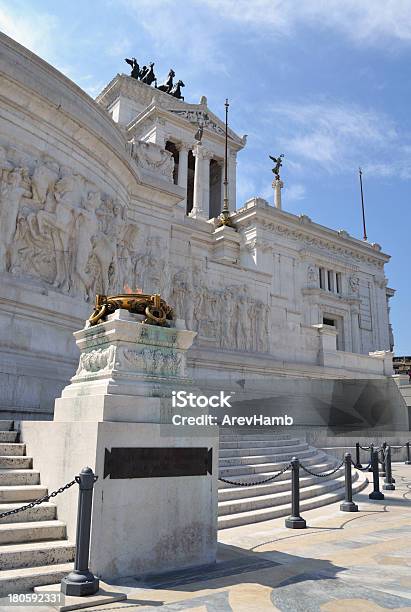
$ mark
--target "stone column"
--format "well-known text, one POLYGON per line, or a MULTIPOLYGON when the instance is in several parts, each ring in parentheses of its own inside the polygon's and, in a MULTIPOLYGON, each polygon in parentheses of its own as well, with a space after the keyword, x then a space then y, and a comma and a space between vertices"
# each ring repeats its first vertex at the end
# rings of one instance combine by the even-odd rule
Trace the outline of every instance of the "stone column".
POLYGON ((195 157, 194 191, 193 200, 193 208, 189 215, 195 218, 199 217, 206 218, 206 214, 203 203, 204 171, 203 169, 204 165, 204 156, 205 152, 203 147, 201 144, 197 144, 193 149, 193 154, 195 157))
POLYGON ((282 189, 284 185, 283 181, 280 180, 282 179, 275 179, 272 184, 272 185, 274 189, 274 203, 275 207, 281 210, 282 209, 281 194, 281 189, 282 189))
POLYGON ((352 353, 360 353, 361 351, 360 335, 359 326, 359 308, 356 306, 351 306, 351 326, 352 348, 352 353))
POLYGON ((206 218, 209 219, 210 217, 210 162, 212 155, 208 152, 203 152, 203 194, 202 198, 203 206, 203 210, 206 218))
MULTIPOLYGON (((236 152, 230 152, 228 158, 228 188, 229 210, 232 212, 236 210, 236 165, 237 167, 236 152)), ((224 171, 223 173, 223 181, 224 179, 224 171)))
MULTIPOLYGON (((179 149, 179 155, 178 178, 178 185, 184 189, 187 195, 187 187, 188 165, 188 153, 189 149, 188 145, 182 144, 179 149)), ((182 209, 186 210, 187 200, 186 194, 184 199, 179 205, 182 209)))

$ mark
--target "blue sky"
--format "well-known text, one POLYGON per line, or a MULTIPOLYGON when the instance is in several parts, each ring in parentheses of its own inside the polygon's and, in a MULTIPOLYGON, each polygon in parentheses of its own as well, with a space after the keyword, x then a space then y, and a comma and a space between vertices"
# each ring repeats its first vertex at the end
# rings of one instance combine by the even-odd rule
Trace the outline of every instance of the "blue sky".
POLYGON ((255 195, 271 198, 271 164, 267 154, 285 153, 283 208, 295 214, 305 213, 319 223, 362 237, 361 215, 357 169, 362 165, 369 241, 378 242, 393 258, 387 268, 388 284, 398 290, 391 302, 397 354, 411 354, 411 326, 408 318, 411 290, 408 278, 410 262, 411 119, 409 110, 411 98, 411 2, 407 0, 96 0, 61 2, 42 0, 0 0, 0 29, 54 65, 94 97, 116 73, 129 71, 123 57, 135 55, 141 64, 153 60, 159 81, 173 68, 186 85, 184 92, 187 101, 198 102, 201 95, 207 95, 210 108, 222 117, 225 97, 230 97, 230 124, 240 135, 248 133, 248 145, 238 158, 238 204, 255 195))

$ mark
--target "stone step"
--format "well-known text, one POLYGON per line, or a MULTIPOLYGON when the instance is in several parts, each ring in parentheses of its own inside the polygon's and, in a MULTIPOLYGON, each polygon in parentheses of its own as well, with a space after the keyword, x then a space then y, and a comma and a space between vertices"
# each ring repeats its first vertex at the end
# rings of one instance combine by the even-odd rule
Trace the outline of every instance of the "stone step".
MULTIPOLYGON (((56 520, 49 521, 29 522, 20 523, 0 524, 0 545, 7 544, 15 544, 19 543, 41 541, 62 540, 66 538, 66 526, 64 522, 56 520)), ((1 562, 1 548, 0 546, 0 564, 1 562)))
MULTIPOLYGON (((56 508, 55 504, 49 502, 45 502, 28 509, 20 512, 0 519, 0 524, 18 523, 25 522, 52 520, 56 518, 56 508)), ((18 508, 26 504, 18 503, 8 503, 6 504, 0 504, 0 514, 16 508, 18 508)))
POLYGON ((8 468, 17 469, 27 469, 32 467, 32 457, 22 456, 12 456, 0 456, 0 469, 8 468))
MULTIPOLYGON (((274 462, 283 458, 284 453, 277 449, 277 452, 272 453, 268 453, 244 455, 244 454, 225 457, 220 457, 219 462, 220 467, 231 465, 239 465, 253 463, 251 464, 274 462)), ((294 455, 298 457, 301 453, 309 448, 307 444, 303 444, 298 447, 293 447, 287 454, 289 457, 294 455)))
POLYGON ((18 486, 9 485, 7 486, 0 486, 0 503, 17 502, 28 502, 36 500, 46 495, 47 493, 47 487, 40 485, 16 485, 18 486))
POLYGON ((19 433, 15 431, 0 431, 0 443, 15 442, 17 441, 19 433))
MULTIPOLYGON (((265 508, 222 516, 218 518, 218 529, 224 529, 269 520, 290 515, 290 504, 286 503, 272 508, 265 508)), ((300 511, 303 516, 304 511, 330 504, 343 499, 345 495, 345 487, 342 486, 337 489, 311 498, 302 500, 300 506, 300 511)), ((353 483, 353 494, 359 493, 367 486, 368 480, 364 474, 360 473, 355 483, 353 483)))
MULTIPOLYGON (((275 461, 271 462, 251 463, 231 465, 220 467, 219 472, 220 476, 229 478, 238 474, 245 474, 260 473, 266 471, 274 472, 283 468, 286 463, 290 462, 293 456, 292 452, 287 454, 277 455, 275 461)), ((299 459, 303 459, 314 456, 318 453, 315 449, 309 449, 298 454, 299 459)))
POLYGON ((53 540, 53 541, 12 544, 3 545, 0 549, 0 566, 2 570, 23 568, 40 566, 71 562, 74 560, 75 548, 74 544, 65 540, 53 540))
MULTIPOLYGON (((271 508, 285 504, 291 504, 291 480, 287 480, 288 486, 285 490, 279 491, 266 495, 252 496, 244 498, 219 502, 218 507, 218 515, 223 516, 229 514, 235 514, 265 508, 271 508)), ((324 478, 316 478, 316 483, 303 487, 300 486, 300 500, 311 498, 340 488, 344 486, 344 472, 337 477, 325 481, 324 478)), ((355 480, 359 477, 356 475, 355 480)))
POLYGON ((6 570, 0 572, 0 596, 4 597, 11 593, 26 592, 31 590, 36 586, 55 584, 61 582, 62 578, 68 574, 73 568, 73 563, 63 563, 61 564, 53 564, 49 565, 6 570))
MULTIPOLYGON (((290 485, 290 471, 287 471, 274 480, 265 484, 257 485, 248 487, 244 486, 230 486, 226 488, 219 488, 218 493, 218 500, 223 501, 236 500, 242 498, 253 497, 261 495, 265 495, 289 489, 290 485)), ((310 466, 313 472, 321 473, 330 471, 334 469, 334 465, 330 463, 323 463, 310 466)), ((300 474, 300 487, 309 486, 318 480, 318 477, 305 475, 300 474)), ((345 468, 341 467, 339 471, 334 475, 324 477, 321 479, 325 481, 340 476, 345 468)), ((265 479, 260 477, 260 481, 265 479)))
MULTIPOLYGON (((261 466, 257 466, 257 471, 254 470, 253 466, 238 466, 237 474, 234 472, 234 468, 225 468, 221 470, 219 476, 224 478, 231 479, 241 482, 250 482, 250 475, 258 474, 257 480, 263 480, 263 477, 268 477, 272 476, 283 468, 288 462, 279 462, 274 464, 266 464, 261 466), (227 472, 227 474, 223 474, 223 472, 227 472)), ((304 458, 304 465, 314 469, 316 465, 319 465, 331 460, 323 453, 317 452, 311 456, 304 458)), ((233 486, 220 481, 218 485, 219 489, 224 489, 233 486)), ((277 478, 280 480, 288 478, 284 475, 277 478)), ((335 463, 330 463, 331 468, 335 463)))
POLYGON ((250 434, 244 432, 238 433, 221 433, 220 429, 220 440, 224 442, 230 442, 246 440, 246 441, 269 440, 275 441, 280 440, 287 440, 291 438, 290 434, 279 434, 265 433, 267 431, 257 432, 250 434))
POLYGON ((14 425, 14 421, 12 420, 0 420, 0 431, 8 431, 13 430, 14 425))
POLYGON ((40 474, 38 471, 30 469, 0 469, 0 486, 11 485, 36 485, 40 483, 40 474))
POLYGON ((25 444, 21 443, 0 443, 0 456, 25 456, 25 444))
POLYGON ((294 439, 290 439, 284 440, 274 440, 270 439, 264 440, 251 440, 229 441, 230 442, 220 440, 220 450, 238 449, 257 448, 262 449, 275 447, 275 448, 292 446, 300 444, 302 440, 294 439))

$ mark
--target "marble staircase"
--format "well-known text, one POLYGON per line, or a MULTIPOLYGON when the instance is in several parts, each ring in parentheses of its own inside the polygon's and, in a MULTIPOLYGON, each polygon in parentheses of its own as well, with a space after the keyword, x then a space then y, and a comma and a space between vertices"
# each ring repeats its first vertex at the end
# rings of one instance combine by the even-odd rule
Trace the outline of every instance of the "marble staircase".
MULTIPOLYGON (((288 434, 273 434, 258 430, 243 432, 221 429, 220 434, 219 476, 229 480, 246 483, 263 480, 275 474, 295 456, 310 470, 316 473, 330 472, 340 461, 309 445, 304 441, 292 437, 288 434)), ((291 493, 291 471, 289 470, 275 480, 265 484, 246 487, 227 484, 219 481, 218 508, 218 529, 225 529, 290 515, 291 493)), ((300 470, 300 512, 329 504, 344 498, 345 489, 344 480, 344 466, 334 474, 320 478, 311 476, 300 470)), ((366 487, 368 480, 362 472, 353 469, 353 495, 366 487)))
MULTIPOLYGON (((55 505, 49 501, 28 510, 0 519, 0 596, 4 596, 8 593, 28 590, 33 587, 57 582, 73 568, 75 545, 66 539, 66 525, 57 519, 55 505)), ((19 433, 13 430, 13 421, 1 420, 0 425, 0 514, 26 504, 47 494, 47 488, 41 484, 40 473, 32 468, 32 458, 26 455, 24 443, 18 441, 19 433)))

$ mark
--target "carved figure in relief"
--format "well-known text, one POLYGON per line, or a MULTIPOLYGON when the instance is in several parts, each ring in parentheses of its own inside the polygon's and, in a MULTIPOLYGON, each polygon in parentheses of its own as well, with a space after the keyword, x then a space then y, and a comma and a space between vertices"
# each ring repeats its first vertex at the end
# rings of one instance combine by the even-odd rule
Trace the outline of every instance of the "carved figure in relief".
POLYGON ((356 294, 358 294, 359 290, 359 286, 360 282, 359 277, 355 275, 351 275, 349 279, 349 285, 351 293, 356 294))
POLYGON ((87 264, 92 253, 93 249, 93 243, 98 232, 98 220, 95 212, 101 203, 101 197, 99 192, 90 192, 84 202, 84 208, 80 209, 77 215, 75 224, 76 246, 74 256, 74 268, 73 272, 76 279, 80 284, 84 293, 84 299, 90 298, 90 290, 92 285, 92 281, 87 270, 87 264))
POLYGON ((16 230, 20 203, 24 195, 30 197, 31 193, 28 187, 28 177, 27 170, 23 168, 16 168, 7 172, 6 178, 1 181, 0 188, 0 271, 4 271, 10 267, 10 249, 16 230))
POLYGON ((33 199, 36 200, 42 204, 45 204, 48 196, 53 196, 54 187, 59 177, 59 167, 54 161, 48 161, 47 162, 38 164, 35 169, 32 176, 32 189, 33 199))
POLYGON ((308 268, 307 272, 308 282, 311 285, 317 282, 318 278, 318 276, 317 271, 314 265, 309 265, 308 268))
POLYGON ((237 349, 242 350, 247 350, 248 346, 248 322, 249 318, 246 288, 244 287, 241 291, 238 297, 237 317, 236 332, 236 339, 237 349))
POLYGON ((56 272, 55 277, 52 282, 53 286, 67 290, 70 288, 71 239, 73 235, 76 216, 75 212, 82 199, 81 183, 80 178, 75 175, 66 176, 57 181, 54 187, 54 200, 46 200, 50 183, 46 182, 46 178, 51 179, 51 174, 41 172, 40 177, 44 179, 41 184, 40 195, 48 204, 36 214, 32 214, 27 217, 27 221, 34 239, 39 238, 44 234, 50 234, 54 249, 56 272))
POLYGON ((8 161, 6 153, 4 147, 0 146, 0 181, 9 171, 13 170, 13 165, 8 161))

